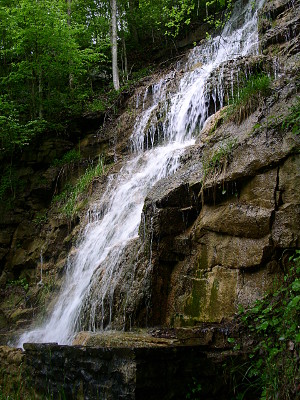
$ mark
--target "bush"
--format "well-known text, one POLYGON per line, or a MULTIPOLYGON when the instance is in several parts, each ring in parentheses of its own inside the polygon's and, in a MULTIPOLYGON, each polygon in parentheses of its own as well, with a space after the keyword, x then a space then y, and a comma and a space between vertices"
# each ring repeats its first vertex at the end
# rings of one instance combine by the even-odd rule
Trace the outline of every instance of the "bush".
POLYGON ((299 364, 300 332, 299 334, 300 318, 300 252, 298 249, 294 257, 290 258, 291 267, 288 273, 285 275, 283 284, 273 293, 268 294, 264 299, 257 301, 253 308, 247 311, 241 311, 241 320, 253 338, 255 344, 251 355, 250 356, 251 360, 244 376, 244 386, 239 389, 241 391, 239 398, 244 399, 241 393, 256 390, 258 399, 263 400, 272 399, 288 400, 295 399, 300 395, 299 388, 300 383, 299 364))

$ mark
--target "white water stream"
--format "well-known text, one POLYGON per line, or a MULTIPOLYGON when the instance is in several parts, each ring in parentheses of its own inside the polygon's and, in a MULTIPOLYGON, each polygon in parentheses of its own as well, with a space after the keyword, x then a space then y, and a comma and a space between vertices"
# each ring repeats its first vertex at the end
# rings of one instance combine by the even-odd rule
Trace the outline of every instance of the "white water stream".
MULTIPOLYGON (((194 143, 193 135, 200 131, 208 115, 209 94, 205 91, 210 74, 222 63, 240 56, 258 53, 258 41, 256 15, 250 4, 236 4, 232 17, 225 27, 221 36, 214 39, 204 46, 194 48, 191 52, 176 94, 170 88, 174 74, 170 74, 148 90, 137 97, 136 106, 143 98, 143 112, 136 121, 131 138, 133 150, 132 158, 128 161, 117 175, 111 177, 103 198, 109 199, 109 203, 96 221, 88 223, 75 256, 70 260, 61 290, 58 296, 51 315, 44 324, 25 333, 19 339, 18 346, 26 342, 57 342, 61 344, 71 344, 79 325, 79 318, 85 297, 89 293, 92 277, 96 270, 101 277, 102 286, 99 288, 98 299, 106 308, 105 298, 113 293, 117 278, 115 267, 126 245, 129 241, 137 236, 145 197, 152 186, 162 178, 172 173, 178 168, 180 156, 185 148, 194 143), (161 116, 160 128, 157 129, 158 119, 157 115, 161 116), (144 106, 149 95, 148 108, 144 106)), ((222 106, 223 92, 221 82, 215 91, 215 95, 222 106)), ((95 328, 92 322, 90 329, 95 328)), ((98 206, 101 208, 101 199, 98 206)))

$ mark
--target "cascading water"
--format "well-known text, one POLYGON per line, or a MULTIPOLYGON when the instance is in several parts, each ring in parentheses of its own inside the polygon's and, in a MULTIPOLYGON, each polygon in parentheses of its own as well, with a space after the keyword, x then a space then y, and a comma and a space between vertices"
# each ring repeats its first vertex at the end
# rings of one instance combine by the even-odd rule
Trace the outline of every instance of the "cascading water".
POLYGON ((133 151, 132 158, 127 162, 116 176, 111 176, 106 191, 101 200, 96 206, 98 218, 89 221, 75 255, 69 258, 65 279, 49 319, 40 327, 27 332, 21 336, 18 344, 21 346, 24 342, 56 342, 64 344, 70 344, 77 330, 81 328, 81 313, 84 305, 89 304, 88 328, 92 330, 110 328, 113 320, 113 297, 116 286, 123 277, 122 270, 124 263, 122 258, 129 244, 137 237, 145 198, 151 187, 161 179, 172 173, 178 168, 180 157, 184 148, 194 143, 193 135, 200 131, 209 114, 209 105, 211 98, 222 107, 224 95, 221 81, 211 94, 207 90, 210 74, 226 61, 245 55, 256 53, 258 49, 258 41, 256 16, 251 3, 244 5, 240 2, 236 4, 232 17, 225 27, 221 36, 215 38, 203 46, 194 48, 191 52, 182 78, 175 93, 171 88, 174 74, 170 74, 143 94, 138 95, 136 103, 137 108, 143 97, 143 112, 136 121, 131 139, 133 151), (101 314, 101 324, 95 322, 95 314, 101 314), (146 99, 151 97, 150 104, 146 107, 146 99), (97 291, 93 288, 96 281, 97 291), (105 208, 101 209, 101 204, 105 204, 105 208))

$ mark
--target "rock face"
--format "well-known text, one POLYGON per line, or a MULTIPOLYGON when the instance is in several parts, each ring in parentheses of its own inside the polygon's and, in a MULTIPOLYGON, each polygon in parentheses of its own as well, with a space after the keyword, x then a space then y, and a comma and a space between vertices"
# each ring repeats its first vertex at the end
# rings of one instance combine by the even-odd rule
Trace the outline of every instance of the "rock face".
MULTIPOLYGON (((240 305, 247 308, 273 286, 275 280, 280 280, 284 270, 288 267, 288 258, 300 244, 300 169, 300 139, 283 128, 282 124, 295 100, 298 85, 297 70, 299 66, 299 54, 295 57, 295 43, 299 43, 298 31, 299 5, 292 6, 286 1, 277 4, 267 5, 261 12, 261 22, 267 19, 270 23, 261 28, 261 45, 267 57, 247 58, 245 65, 259 66, 266 72, 274 59, 274 54, 280 45, 280 61, 283 69, 276 65, 275 78, 270 95, 252 115, 239 125, 227 122, 219 112, 206 125, 200 134, 196 146, 189 149, 183 157, 182 166, 173 177, 159 183, 154 187, 146 200, 144 208, 145 230, 147 234, 145 247, 151 247, 154 269, 154 281, 152 290, 153 314, 153 323, 171 326, 192 326, 207 321, 219 322, 232 317, 240 305), (204 164, 219 153, 221 147, 225 154, 220 164, 208 167, 204 164), (285 30, 287 23, 293 36, 274 35, 274 23, 277 31, 285 30)), ((222 65, 222 77, 232 75, 232 65, 222 65)))
MULTIPOLYGON (((230 96, 232 87, 240 85, 239 77, 267 71, 273 79, 270 93, 253 113, 239 125, 226 120, 226 110, 222 109, 213 115, 199 135, 196 145, 189 148, 182 157, 181 167, 173 176, 159 182, 150 192, 145 202, 140 230, 140 238, 134 240, 124 252, 123 261, 128 263, 128 270, 136 264, 134 278, 124 268, 124 286, 116 288, 113 305, 117 328, 130 329, 132 325, 194 326, 206 321, 217 322, 233 316, 239 305, 247 307, 272 287, 274 280, 280 279, 288 264, 289 255, 300 246, 299 231, 300 213, 299 172, 299 138, 283 127, 283 122, 295 102, 299 86, 299 5, 281 0, 266 5, 260 12, 260 46, 263 54, 259 56, 248 56, 221 65, 211 78, 211 84, 207 88, 211 114, 224 105, 230 96), (213 90, 221 84, 226 95, 222 100, 213 98, 213 90), (149 263, 153 269, 153 278, 147 281, 147 295, 144 290, 145 274, 149 274, 149 263), (212 159, 219 159, 218 164, 211 164, 212 159), (127 307, 125 317, 123 312, 125 302, 127 307)), ((44 309, 59 288, 68 253, 74 245, 79 231, 78 221, 69 221, 44 214, 57 185, 59 171, 50 164, 75 144, 69 140, 61 139, 57 150, 57 141, 49 139, 39 145, 35 154, 23 154, 24 168, 20 169, 18 178, 24 181, 24 196, 18 200, 14 211, 2 210, 0 241, 0 288, 1 292, 0 329, 3 334, 2 342, 7 343, 6 331, 24 328, 36 314, 44 309)), ((109 160, 125 157, 129 146, 128 137, 138 111, 147 106, 147 97, 137 90, 138 95, 128 100, 126 108, 108 135, 101 129, 95 138, 93 133, 103 121, 102 116, 90 116, 73 127, 76 138, 86 136, 80 141, 82 154, 95 158, 105 148, 109 160)), ((91 192, 101 193, 106 182, 104 178, 94 183, 91 192)), ((170 90, 176 90, 181 72, 175 68, 170 90)), ((153 79, 144 83, 150 99, 153 79)), ((90 323, 82 316, 82 329, 88 329, 90 323)), ((80 166, 78 171, 72 171, 73 176, 80 175, 80 166)), ((162 116, 154 115, 157 125, 162 116)), ((114 171, 118 170, 121 164, 115 163, 114 171)), ((87 302, 82 314, 91 306, 87 302)), ((158 126, 155 135, 160 134, 158 126)), ((102 322, 96 321, 98 328, 102 322)))
POLYGON ((6 397, 12 393, 17 393, 21 396, 23 395, 23 391, 19 389, 21 389, 21 379, 22 371, 24 360, 24 352, 20 349, 16 349, 6 346, 0 346, 0 355, 1 365, 0 374, 0 378, 1 396, 6 397))
MULTIPOLYGON (((221 398, 223 383, 219 387, 218 375, 209 355, 212 349, 227 352, 227 337, 218 348, 209 329, 204 339, 199 325, 211 322, 218 324, 233 317, 240 305, 247 308, 281 279, 289 264, 289 258, 300 245, 300 135, 295 135, 283 123, 296 103, 299 90, 299 3, 280 0, 267 3, 260 13, 260 47, 263 55, 243 58, 223 65, 212 79, 211 92, 216 85, 223 85, 226 93, 239 82, 240 71, 253 73, 268 72, 272 77, 271 92, 254 112, 238 125, 226 118, 226 109, 221 109, 208 120, 197 140, 182 156, 181 166, 174 175, 157 183, 145 201, 140 229, 140 237, 132 240, 118 266, 126 261, 129 269, 123 268, 123 287, 116 287, 113 303, 116 327, 129 329, 133 326, 163 326, 178 332, 172 343, 161 339, 137 343, 135 339, 124 339, 125 346, 120 346, 115 339, 97 338, 85 332, 76 337, 79 346, 27 345, 25 353, 4 347, 0 349, 1 362, 4 367, 11 382, 15 380, 26 358, 26 375, 32 375, 32 383, 42 399, 48 391, 56 398, 63 395, 71 399, 117 398, 132 399, 182 399, 194 374, 205 383, 208 399, 221 398), (182 333, 184 341, 178 344, 178 338, 182 333), (134 264, 134 276, 128 274, 134 264), (145 276, 151 273, 152 278, 145 280, 145 276), (208 353, 202 354, 204 344, 208 353), (96 348, 82 347, 87 344, 96 348)), ((50 165, 56 156, 53 141, 46 140, 33 157, 24 154, 25 167, 19 171, 18 179, 24 180, 24 196, 19 199, 14 210, 2 210, 0 240, 0 341, 7 343, 7 332, 24 328, 36 314, 45 308, 58 289, 65 268, 67 255, 74 245, 79 230, 78 221, 69 222, 52 216, 44 224, 44 211, 56 186, 59 171, 50 165)), ((96 141, 89 130, 81 143, 83 154, 94 157, 114 143, 107 153, 110 160, 128 151, 128 137, 136 112, 135 97, 127 103, 135 112, 124 112, 115 126, 114 134, 108 137, 101 131, 96 141)), ((217 101, 210 95, 210 115, 223 105, 229 97, 217 101)), ((82 329, 88 329, 90 323, 84 317, 90 306, 88 301, 82 311, 82 329)), ((101 193, 105 184, 105 177, 91 187, 96 194, 101 193)), ((62 139, 60 148, 66 151, 73 144, 62 139)), ((96 129, 101 119, 93 118, 92 128, 96 129)), ((115 172, 121 164, 115 164, 115 172)), ((102 321, 96 321, 98 328, 102 321)))
MULTIPOLYGON (((61 213, 58 206, 51 203, 52 198, 61 192, 66 182, 72 186, 88 167, 98 162, 100 156, 105 152, 107 165, 117 158, 126 150, 129 124, 133 123, 125 111, 122 115, 123 122, 118 123, 118 133, 114 133, 115 125, 105 132, 102 125, 104 117, 101 113, 88 114, 73 122, 65 139, 59 138, 53 134, 32 144, 28 150, 22 153, 14 168, 17 185, 14 199, 12 204, 0 197, 0 343, 5 344, 10 340, 16 331, 26 328, 37 314, 43 315, 51 299, 60 287, 61 279, 67 263, 67 256, 76 242, 81 222, 85 225, 88 201, 83 198, 78 218, 70 219, 61 213), (61 166, 54 165, 71 149, 80 151, 81 160, 61 166)), ((88 196, 99 197, 105 184, 105 174, 90 185, 88 196)), ((121 164, 115 162, 113 167, 116 172, 121 164)))
MULTIPOLYGON (((198 205, 200 210, 194 222, 178 233, 171 226, 169 231, 159 229, 161 219, 182 213, 189 207, 193 207, 192 202, 183 207, 179 203, 174 212, 175 203, 169 208, 167 200, 164 206, 155 213, 158 229, 153 233, 157 241, 153 249, 156 259, 157 293, 153 298, 162 300, 160 288, 168 286, 168 290, 163 301, 167 303, 166 314, 158 316, 158 321, 172 325, 191 325, 206 321, 220 321, 224 318, 229 318, 235 313, 239 304, 246 308, 273 286, 272 282, 282 274, 286 258, 281 256, 289 254, 299 246, 299 168, 300 154, 289 155, 286 159, 283 153, 282 161, 275 167, 259 173, 253 177, 245 176, 240 180, 226 180, 233 172, 229 164, 227 171, 214 183, 215 187, 204 189, 204 205, 198 205), (291 172, 287 182, 285 172, 289 167, 291 172), (288 188, 290 183, 293 187, 292 194, 288 188)), ((156 201, 152 199, 150 205, 156 201)))
MULTIPOLYGON (((286 256, 300 246, 299 225, 299 209, 300 157, 295 150, 299 144, 296 137, 290 137, 290 143, 285 152, 282 141, 278 141, 278 148, 273 147, 275 158, 271 168, 261 166, 256 174, 250 167, 250 163, 244 167, 252 171, 250 176, 234 167, 243 165, 246 148, 240 150, 240 159, 228 165, 226 172, 222 173, 212 184, 208 182, 197 192, 205 197, 203 205, 195 189, 201 186, 192 179, 181 186, 182 193, 178 197, 178 204, 174 200, 174 190, 171 182, 169 190, 164 189, 163 198, 154 189, 145 205, 146 221, 152 218, 153 252, 156 274, 156 283, 154 287, 153 302, 159 301, 154 309, 166 311, 154 317, 156 323, 166 323, 172 325, 191 325, 206 321, 220 321, 233 315, 240 304, 246 308, 273 286, 272 282, 281 275, 285 267, 286 256), (175 222, 167 224, 167 220, 175 222), (238 179, 231 178, 239 175, 238 179)), ((260 152, 254 152, 259 158, 252 157, 251 162, 259 164, 264 163, 260 152)), ((239 154, 233 151, 233 160, 239 154)), ((156 189, 160 191, 159 185, 156 189)))

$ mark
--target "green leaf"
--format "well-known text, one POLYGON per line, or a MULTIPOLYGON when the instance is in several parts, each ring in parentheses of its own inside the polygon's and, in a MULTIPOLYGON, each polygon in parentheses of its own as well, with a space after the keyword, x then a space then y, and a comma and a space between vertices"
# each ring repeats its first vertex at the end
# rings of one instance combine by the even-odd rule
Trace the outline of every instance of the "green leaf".
POLYGON ((292 284, 292 290, 295 291, 300 291, 300 280, 299 279, 295 280, 292 284))
POLYGON ((298 303, 300 300, 300 295, 299 295, 295 297, 288 303, 287 308, 292 309, 290 308, 295 308, 298 304, 298 303))
POLYGON ((264 331, 268 328, 269 324, 269 322, 267 321, 265 321, 260 325, 258 327, 259 330, 264 330, 264 331))
POLYGON ((278 348, 273 348, 269 350, 269 356, 272 357, 276 356, 280 351, 278 348))

